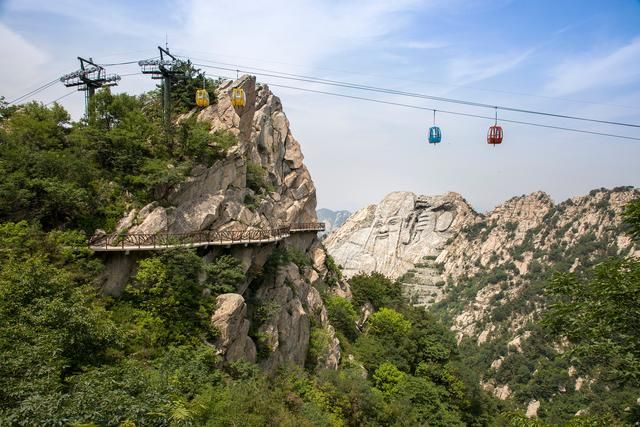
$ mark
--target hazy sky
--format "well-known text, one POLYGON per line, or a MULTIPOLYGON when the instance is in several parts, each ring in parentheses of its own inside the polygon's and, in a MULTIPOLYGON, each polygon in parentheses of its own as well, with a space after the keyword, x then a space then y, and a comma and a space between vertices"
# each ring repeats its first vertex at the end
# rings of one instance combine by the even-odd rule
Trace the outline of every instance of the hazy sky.
MULTIPOLYGON (((0 0, 0 94, 10 100, 78 67, 77 56, 93 57, 98 63, 115 63, 153 57, 167 37, 172 52, 191 57, 195 62, 212 61, 306 75, 480 102, 640 124, 640 1, 538 0, 534 1, 416 0, 306 0, 236 1, 190 0, 118 1, 60 0, 56 1, 0 0)), ((426 131, 433 121, 431 112, 271 87, 281 98, 318 190, 318 207, 354 210, 381 199, 388 191, 405 190, 429 195, 456 190, 482 212, 513 196, 543 189, 558 201, 596 188, 624 185, 640 186, 640 141, 628 141, 504 123, 505 143, 495 148, 485 144, 489 120, 438 114, 437 119, 443 133, 443 143, 436 147, 426 145, 426 131)), ((431 101, 292 82, 259 75, 257 80, 475 114, 492 115, 493 111, 431 101)), ((500 117, 640 137, 640 130, 501 112, 500 117)), ((137 93, 153 88, 155 82, 143 75, 126 76, 116 90, 137 93)), ((82 113, 83 97, 79 91, 59 101, 77 117, 82 113)), ((60 84, 37 95, 36 99, 47 103, 70 92, 60 84)), ((108 72, 135 73, 140 69, 136 64, 108 67, 108 72)))

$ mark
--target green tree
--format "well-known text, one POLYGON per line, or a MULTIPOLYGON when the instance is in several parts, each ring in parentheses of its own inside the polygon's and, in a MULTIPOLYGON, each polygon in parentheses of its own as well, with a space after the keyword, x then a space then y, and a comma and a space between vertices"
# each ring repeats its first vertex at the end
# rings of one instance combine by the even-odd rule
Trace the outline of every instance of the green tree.
POLYGON ((18 224, 4 223, 0 228, 0 423, 24 423, 18 420, 32 420, 26 424, 40 424, 35 420, 45 420, 59 411, 66 379, 81 368, 109 361, 109 348, 119 346, 123 335, 110 318, 103 303, 88 279, 96 274, 96 264, 89 257, 88 251, 69 247, 83 247, 82 236, 75 233, 51 233, 47 235, 23 222, 18 224))
POLYGON ((202 269, 202 260, 192 250, 172 250, 141 260, 138 264, 138 269, 131 284, 125 289, 125 295, 135 306, 156 316, 162 320, 166 328, 171 331, 171 339, 179 342, 190 336, 198 334, 202 329, 202 320, 198 315, 202 301, 201 297, 203 288, 200 284, 198 278, 202 269))
POLYGON ((636 240, 640 240, 640 198, 628 203, 623 213, 623 217, 626 225, 627 225, 629 234, 636 240))
POLYGON ((595 267, 592 279, 582 280, 572 273, 557 273, 547 287, 547 292, 557 299, 545 316, 544 323, 554 335, 567 337, 573 345, 570 352, 572 359, 586 369, 596 366, 604 368, 607 375, 623 384, 627 382, 640 386, 640 262, 630 258, 626 259, 613 258, 595 267))
POLYGON ((392 396, 397 394, 407 379, 407 374, 401 371, 390 362, 383 362, 373 374, 372 378, 374 386, 388 396, 392 396))
POLYGON ((356 326, 357 318, 357 314, 350 301, 344 298, 333 295, 326 298, 325 304, 327 308, 329 319, 332 325, 349 340, 353 342, 357 337, 357 331, 356 326))
POLYGON ((204 268, 207 274, 205 286, 211 290, 214 295, 224 293, 235 292, 240 284, 244 283, 245 275, 241 263, 239 260, 229 255, 224 255, 214 259, 211 263, 205 264, 204 268))
POLYGON ((368 333, 381 338, 384 339, 396 340, 408 337, 411 330, 411 322, 398 312, 392 309, 385 307, 374 313, 369 320, 369 324, 368 333))
POLYGON ((360 307, 369 302, 377 309, 384 307, 393 307, 403 304, 401 286, 397 281, 393 281, 381 274, 375 272, 370 274, 361 273, 352 277, 349 281, 353 295, 353 303, 355 307, 360 307))
MULTIPOLYGON (((178 79, 172 83, 171 92, 172 107, 177 114, 182 114, 196 107, 195 96, 197 90, 203 88, 203 81, 204 73, 200 70, 194 67, 189 59, 177 68, 184 73, 184 77, 178 79)), ((218 85, 218 81, 207 78, 205 80, 205 87, 209 94, 211 104, 216 103, 215 95, 215 91, 218 85)), ((160 86, 160 94, 162 94, 163 86, 160 86)))

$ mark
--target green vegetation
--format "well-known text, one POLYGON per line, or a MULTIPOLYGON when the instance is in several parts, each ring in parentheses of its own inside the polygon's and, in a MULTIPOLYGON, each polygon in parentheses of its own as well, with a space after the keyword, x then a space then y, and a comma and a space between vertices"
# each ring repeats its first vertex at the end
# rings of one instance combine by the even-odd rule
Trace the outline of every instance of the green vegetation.
MULTIPOLYGON (((640 323, 640 263, 635 259, 607 258, 617 254, 616 243, 570 223, 558 226, 564 205, 551 210, 540 229, 530 230, 511 254, 520 261, 528 253, 534 257, 525 276, 520 274, 514 263, 502 263, 497 253, 489 263, 496 266, 473 277, 447 280, 448 297, 429 312, 408 306, 402 297, 400 284, 380 274, 360 274, 350 279, 351 301, 328 292, 343 276, 332 257, 325 259, 328 272, 322 293, 329 319, 339 337, 343 357, 338 371, 323 369, 323 359, 332 343, 328 330, 311 318, 309 346, 305 368, 288 366, 266 375, 257 364, 223 363, 212 344, 220 333, 209 323, 216 296, 249 284, 248 296, 260 280, 273 279, 279 267, 293 262, 302 273, 312 263, 302 251, 282 246, 273 251, 263 269, 246 275, 238 259, 224 254, 207 263, 193 250, 162 251, 139 259, 133 276, 118 299, 99 294, 95 283, 103 264, 84 248, 85 238, 97 228, 111 230, 126 210, 155 200, 168 205, 171 193, 196 165, 211 166, 238 142, 231 133, 215 132, 193 118, 184 119, 167 132, 160 123, 159 90, 139 96, 113 95, 106 89, 94 96, 90 120, 74 123, 59 105, 48 108, 35 103, 10 108, 0 99, 0 389, 0 425, 244 425, 339 426, 354 425, 595 426, 631 424, 640 418, 640 323), (466 338, 458 345, 447 325, 488 285, 496 289, 488 316, 477 327, 493 326, 492 336, 483 345, 466 338), (488 371, 497 384, 508 384, 513 395, 506 403, 492 398, 479 385, 488 371), (534 398, 542 401, 538 420, 527 419, 518 410, 534 398), (507 343, 515 320, 529 333, 518 348, 507 343), (581 231, 583 236, 572 245, 560 240, 561 236, 581 231), (361 309, 369 302, 375 311, 361 324, 361 309), (577 375, 587 380, 579 394, 574 388, 577 375), (551 242, 547 250, 534 249, 538 240, 551 242), (574 417, 578 409, 588 409, 590 416, 574 417), (489 368, 499 358, 500 366, 489 368)), ((259 327, 273 321, 285 308, 272 301, 253 301, 248 297, 251 330, 260 362, 271 356, 270 337, 259 327)), ((248 205, 258 207, 261 198, 274 189, 263 166, 247 162, 248 205)), ((190 69, 193 78, 176 85, 173 95, 176 113, 191 109, 197 73, 190 69)), ((637 240, 640 236, 640 201, 634 201, 625 209, 626 231, 637 240)), ((467 239, 484 239, 498 225, 481 221, 466 229, 467 239)), ((417 267, 443 269, 431 256, 417 267)), ((507 223, 504 230, 513 235, 519 224, 507 223)), ((608 197, 602 197, 597 207, 607 209, 608 197)))
POLYGON ((106 89, 98 92, 92 102, 95 113, 88 122, 71 122, 68 113, 55 103, 50 109, 34 102, 16 108, 3 108, 0 120, 0 199, 0 221, 28 221, 38 223, 46 230, 60 228, 81 229, 88 233, 99 227, 110 231, 125 210, 155 200, 164 202, 172 189, 184 179, 195 164, 210 165, 216 160, 224 157, 227 149, 236 143, 233 135, 221 131, 210 135, 208 125, 196 122, 194 118, 182 121, 169 137, 163 132, 158 109, 159 104, 153 93, 136 96, 123 94, 113 95, 106 89))
POLYGON ((337 329, 343 351, 354 355, 356 360, 344 366, 341 372, 350 371, 356 373, 364 368, 369 374, 369 380, 365 379, 361 373, 351 379, 360 383, 361 394, 373 406, 368 417, 358 416, 356 424, 351 420, 350 425, 489 425, 495 413, 494 401, 481 390, 478 383, 470 380, 463 363, 458 363, 455 341, 450 331, 426 311, 408 306, 401 296, 398 284, 379 274, 361 274, 350 279, 353 295, 352 302, 337 296, 326 297, 327 310, 332 323, 337 329), (376 309, 359 332, 355 326, 358 316, 356 308, 369 301, 376 309))
MULTIPOLYGON (((204 73, 194 67, 190 60, 178 68, 185 73, 185 78, 181 78, 174 81, 171 88, 171 99, 173 110, 175 114, 181 114, 187 112, 196 107, 195 98, 196 91, 203 88, 203 81, 204 73)), ((215 90, 220 81, 204 78, 205 86, 209 94, 211 104, 216 103, 215 94, 215 90)), ((162 96, 163 87, 161 85, 157 90, 158 96, 162 96)))
POLYGON ((248 162, 246 165, 246 187, 252 191, 246 194, 244 200, 244 204, 251 209, 257 209, 266 194, 276 191, 269 179, 268 174, 265 168, 259 164, 248 162))
MULTIPOLYGON (((640 406, 633 404, 633 397, 640 392, 640 332, 638 321, 640 317, 640 261, 631 257, 625 258, 613 257, 595 266, 586 276, 582 277, 574 273, 560 272, 555 274, 546 289, 553 301, 543 320, 543 324, 550 333, 559 338, 566 338, 570 345, 563 358, 575 366, 580 374, 595 379, 594 389, 605 389, 607 398, 600 398, 598 404, 591 404, 592 408, 600 414, 610 416, 617 420, 629 422, 640 420, 640 406), (628 405, 629 410, 622 410, 621 405, 628 405)), ((638 241, 640 237, 637 232, 640 228, 639 199, 629 204, 624 213, 624 219, 631 235, 638 241)))
MULTIPOLYGON (((494 380, 496 385, 509 385, 510 399, 501 404, 505 415, 494 420, 497 425, 628 425, 640 418, 637 396, 640 392, 638 381, 638 307, 640 288, 638 260, 619 257, 615 238, 623 229, 630 234, 640 222, 636 209, 640 202, 634 201, 625 208, 625 226, 609 229, 602 235, 569 221, 560 226, 560 213, 571 204, 563 204, 547 213, 543 225, 527 232, 523 243, 512 250, 511 255, 521 261, 526 253, 534 256, 525 275, 519 275, 513 264, 496 259, 497 266, 471 277, 460 277, 455 284, 449 277, 446 298, 431 309, 449 325, 459 313, 469 309, 482 289, 493 284, 492 297, 488 302, 488 313, 483 320, 475 323, 477 333, 491 329, 487 341, 478 346, 476 338, 464 338, 458 347, 461 358, 474 375, 483 374, 483 381, 494 380), (533 398, 542 402, 538 414, 542 421, 528 420, 515 409, 524 409, 533 398), (562 240, 574 228, 582 235, 573 241, 562 240), (522 338, 519 348, 507 343, 517 334, 522 338), (579 410, 588 411, 589 417, 574 417, 579 410), (581 390, 575 390, 578 376, 582 385, 581 390), (541 249, 540 240, 547 246, 541 249)), ((609 205, 596 207, 609 216, 609 205)), ((597 191, 598 197, 609 200, 597 191)))
MULTIPOLYGON (((166 251, 139 260, 136 273, 120 299, 101 297, 91 282, 102 266, 86 250, 70 249, 83 246, 83 233, 52 231, 48 233, 23 221, 19 223, 4 222, 0 228, 0 379, 0 423, 22 425, 94 423, 100 425, 227 425, 242 419, 243 425, 408 425, 429 424, 442 425, 487 424, 491 416, 477 384, 465 384, 453 363, 455 344, 450 333, 426 312, 405 306, 399 296, 397 284, 379 275, 357 277, 359 299, 371 299, 378 308, 360 332, 355 327, 356 311, 351 302, 336 296, 328 297, 329 316, 336 324, 345 349, 352 348, 356 364, 347 361, 338 371, 327 371, 311 362, 306 371, 288 367, 268 377, 252 364, 222 364, 209 344, 217 332, 208 325, 215 295, 236 288, 245 278, 237 260, 225 255, 207 264, 191 250, 166 251), (362 364, 370 373, 369 379, 362 375, 362 364)), ((326 329, 312 326, 308 361, 322 359, 330 342, 326 329)), ((271 320, 282 308, 266 302, 255 307, 255 325, 271 320)), ((273 253, 269 268, 303 257, 290 249, 273 253)), ((260 355, 267 358, 270 351, 264 340, 254 333, 260 355)))
POLYGON ((379 273, 375 273, 369 274, 359 274, 353 277, 349 281, 353 295, 353 302, 354 306, 358 307, 362 306, 368 302, 372 304, 375 309, 387 306, 392 307, 403 304, 401 293, 401 287, 399 282, 391 280, 379 273))
MULTIPOLYGON (((244 425, 440 425, 489 424, 490 410, 477 385, 464 383, 454 364, 455 343, 449 331, 426 312, 408 307, 392 292, 383 292, 382 284, 394 284, 381 275, 358 277, 362 289, 368 280, 377 293, 372 295, 379 308, 360 331, 354 328, 357 314, 350 301, 333 295, 326 304, 343 340, 343 348, 352 348, 356 364, 346 361, 338 371, 327 371, 312 362, 306 371, 290 366, 268 376, 249 363, 223 364, 209 344, 217 334, 209 325, 215 294, 236 288, 245 278, 238 261, 226 255, 207 263, 190 250, 165 251, 139 260, 136 273, 118 300, 99 295, 92 282, 102 267, 87 250, 71 248, 83 246, 83 233, 54 231, 46 232, 23 221, 18 223, 3 222, 0 229, 0 425, 96 424, 101 425, 231 425, 241 420, 244 425), (362 375, 362 364, 370 373, 368 378, 362 375)), ((308 361, 322 359, 330 342, 326 330, 312 325, 308 361)), ((282 308, 266 301, 255 307, 255 325, 271 320, 282 308)), ((256 333, 255 337, 261 357, 268 357, 270 350, 256 333)), ((273 265, 287 258, 285 250, 274 254, 273 265)))
POLYGON ((623 216, 628 233, 636 240, 640 240, 640 198, 628 204, 625 209, 623 216))

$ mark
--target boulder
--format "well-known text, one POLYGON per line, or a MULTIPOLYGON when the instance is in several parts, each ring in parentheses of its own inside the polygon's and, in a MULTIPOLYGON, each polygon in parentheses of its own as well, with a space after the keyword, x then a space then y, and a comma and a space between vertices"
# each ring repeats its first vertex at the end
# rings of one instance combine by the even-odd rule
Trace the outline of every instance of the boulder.
POLYGON ((238 294, 228 293, 230 294, 223 294, 217 297, 216 309, 211 318, 211 324, 220 332, 215 344, 219 352, 228 361, 232 361, 243 360, 251 362, 255 362, 256 358, 256 349, 254 344, 248 335, 250 323, 246 317, 247 307, 243 297, 238 294))

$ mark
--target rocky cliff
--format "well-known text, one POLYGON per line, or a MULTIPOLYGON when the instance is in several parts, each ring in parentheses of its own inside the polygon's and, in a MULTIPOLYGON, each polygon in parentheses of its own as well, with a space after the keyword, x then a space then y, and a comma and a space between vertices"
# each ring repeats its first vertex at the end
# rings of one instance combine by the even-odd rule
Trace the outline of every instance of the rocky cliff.
MULTIPOLYGON (((444 275, 450 279, 450 289, 469 278, 489 275, 487 286, 479 289, 474 301, 455 319, 454 329, 458 332, 459 337, 477 335, 481 342, 489 337, 494 326, 490 323, 478 328, 496 305, 488 303, 507 286, 507 294, 499 306, 520 294, 533 278, 548 269, 576 271, 592 266, 606 256, 633 254, 637 252, 630 238, 621 231, 621 213, 626 204, 638 196, 638 190, 624 187, 612 191, 604 190, 593 190, 588 196, 575 197, 557 205, 545 193, 539 192, 524 196, 512 198, 486 215, 478 216, 475 221, 457 233, 439 259, 444 275)), ((518 325, 526 324, 526 319, 517 316, 512 319, 512 330, 516 330, 518 325)))
POLYGON ((353 214, 344 225, 332 233, 325 242, 328 251, 343 268, 344 274, 349 277, 360 272, 368 273, 376 271, 393 278, 402 278, 405 291, 418 306, 434 301, 439 294, 445 279, 436 262, 446 249, 448 241, 465 226, 474 222, 479 216, 459 194, 454 193, 438 196, 421 196, 408 192, 395 192, 388 195, 377 205, 371 205, 353 214))
POLYGON ((548 341, 537 323, 548 302, 543 290, 554 271, 571 271, 581 274, 609 256, 640 256, 640 251, 623 231, 621 213, 627 203, 640 196, 640 191, 631 187, 620 187, 612 190, 601 189, 555 204, 547 194, 539 192, 512 198, 486 214, 475 213, 460 196, 453 194, 428 198, 410 193, 391 193, 380 203, 358 211, 326 241, 328 251, 349 275, 362 271, 379 271, 399 279, 415 304, 428 305, 446 321, 457 335, 461 351, 468 365, 480 373, 483 386, 501 399, 514 398, 530 415, 547 409, 555 398, 555 405, 574 409, 581 398, 575 393, 596 393, 595 386, 556 356, 564 351, 563 344, 548 341), (549 386, 540 386, 548 380, 549 386))
POLYGON ((272 93, 266 85, 257 85, 254 77, 245 76, 234 82, 226 81, 216 90, 217 103, 198 111, 193 111, 182 120, 196 113, 198 121, 208 123, 212 132, 225 131, 235 135, 237 143, 228 150, 225 158, 218 161, 210 168, 198 167, 191 171, 188 181, 175 189, 168 197, 170 206, 166 207, 153 203, 138 211, 134 210, 118 225, 118 231, 128 231, 134 233, 155 233, 162 231, 177 233, 210 229, 219 230, 251 227, 260 228, 277 227, 283 224, 316 221, 316 191, 309 172, 303 163, 303 156, 299 144, 291 133, 280 99, 272 93), (247 100, 245 107, 232 107, 229 93, 232 87, 243 87, 247 100), (266 192, 259 192, 249 186, 247 180, 251 174, 263 175, 260 179, 266 192))
MULTIPOLYGON (((226 151, 226 155, 210 167, 198 166, 193 169, 186 181, 171 191, 165 204, 152 203, 138 210, 132 210, 117 226, 118 233, 182 233, 202 230, 265 229, 298 223, 316 222, 316 191, 309 172, 304 164, 300 145, 293 136, 279 98, 272 93, 266 85, 257 84, 254 77, 244 76, 238 80, 223 82, 216 90, 215 103, 201 110, 195 110, 178 120, 184 120, 195 114, 197 121, 209 124, 211 133, 226 132, 234 135, 236 143, 226 151), (242 87, 247 95, 246 107, 234 107, 231 103, 230 94, 232 87, 242 87)), ((209 260, 223 254, 230 254, 241 260, 247 279, 234 293, 219 296, 217 310, 212 315, 212 323, 221 333, 216 345, 221 353, 229 361, 241 359, 260 362, 268 369, 287 363, 304 364, 312 325, 325 330, 331 342, 322 358, 322 363, 330 367, 336 367, 340 356, 339 347, 318 291, 312 286, 327 274, 324 249, 314 233, 298 233, 275 245, 218 247, 201 250, 200 255, 209 260), (266 263, 274 258, 278 253, 280 261, 268 274, 263 271, 266 263), (292 263, 286 253, 294 253, 309 261, 299 265, 292 263)), ((136 267, 136 254, 109 254, 106 260, 107 266, 103 288, 105 292, 117 295, 136 267)))
POLYGON ((578 412, 584 409, 578 404, 584 396, 597 394, 600 386, 583 377, 559 355, 566 350, 563 343, 550 341, 538 323, 549 302, 543 290, 555 271, 572 271, 580 276, 588 273, 590 268, 610 256, 639 256, 640 252, 623 230, 620 215, 626 204, 640 195, 639 191, 630 187, 622 187, 611 190, 594 190, 587 195, 570 199, 556 205, 546 194, 540 192, 511 199, 466 227, 454 237, 440 258, 443 273, 447 278, 445 297, 435 308, 449 323, 456 334, 463 354, 481 375, 482 385, 501 399, 512 398, 532 415, 562 407, 578 412))

